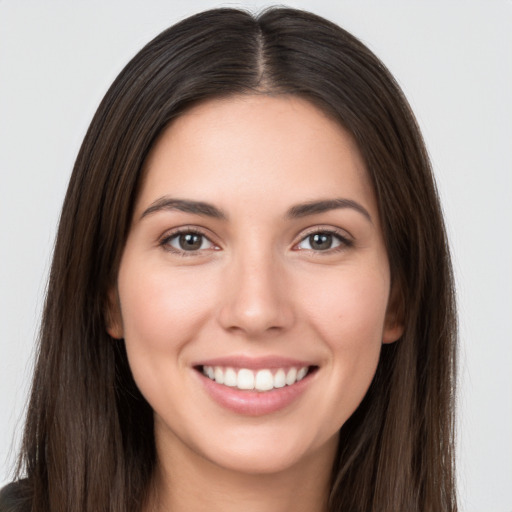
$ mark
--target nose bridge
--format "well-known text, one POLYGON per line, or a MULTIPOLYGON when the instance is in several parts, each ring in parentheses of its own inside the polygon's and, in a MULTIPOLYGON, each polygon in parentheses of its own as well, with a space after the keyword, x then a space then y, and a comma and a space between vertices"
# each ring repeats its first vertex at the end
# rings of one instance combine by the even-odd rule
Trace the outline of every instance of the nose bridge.
POLYGON ((226 270, 224 297, 221 304, 220 319, 224 329, 242 331, 251 336, 258 336, 270 331, 282 330, 290 326, 293 321, 293 314, 289 295, 286 289, 283 264, 268 246, 262 248, 250 244, 234 253, 231 263, 226 270))

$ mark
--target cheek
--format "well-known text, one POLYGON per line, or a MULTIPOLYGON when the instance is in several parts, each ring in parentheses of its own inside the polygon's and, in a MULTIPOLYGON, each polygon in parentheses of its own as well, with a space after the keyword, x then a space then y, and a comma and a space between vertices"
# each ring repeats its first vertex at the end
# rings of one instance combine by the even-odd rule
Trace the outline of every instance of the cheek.
POLYGON ((321 279, 317 277, 296 293, 308 298, 303 303, 309 317, 333 350, 342 350, 347 349, 356 351, 368 344, 381 343, 384 326, 390 286, 388 274, 385 269, 352 267, 344 270, 335 275, 325 275, 321 279))
POLYGON ((213 280, 200 271, 196 272, 170 272, 168 267, 156 264, 142 269, 132 262, 127 261, 121 266, 118 283, 125 343, 131 368, 136 382, 143 394, 155 392, 160 386, 159 377, 166 375, 168 379, 173 380, 179 377, 177 371, 183 366, 181 356, 183 349, 197 334, 203 327, 208 318, 208 312, 215 303, 214 284, 207 280, 213 280), (173 372, 169 372, 170 363, 174 368, 173 372))
POLYGON ((187 337, 187 333, 192 327, 201 325, 205 310, 212 302, 212 295, 213 286, 208 277, 200 272, 171 272, 165 268, 155 268, 138 272, 135 266, 127 265, 121 268, 119 280, 119 292, 125 337, 142 342, 150 346, 165 348, 171 341, 177 342, 181 339, 187 337), (130 267, 135 268, 132 272, 130 267))
POLYGON ((307 315, 311 321, 310 325, 327 350, 328 355, 327 374, 327 383, 319 400, 326 416, 331 418, 331 425, 341 427, 359 405, 367 391, 374 376, 380 355, 389 289, 389 280, 385 272, 356 272, 346 272, 342 278, 326 280, 322 293, 318 287, 315 293, 310 292, 308 302, 303 305, 309 309, 307 315))

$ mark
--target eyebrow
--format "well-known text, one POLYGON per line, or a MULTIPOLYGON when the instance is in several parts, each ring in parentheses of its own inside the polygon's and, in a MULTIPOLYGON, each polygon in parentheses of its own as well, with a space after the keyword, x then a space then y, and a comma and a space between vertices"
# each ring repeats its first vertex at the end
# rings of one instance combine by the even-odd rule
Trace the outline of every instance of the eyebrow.
MULTIPOLYGON (((153 202, 142 214, 140 219, 159 211, 169 211, 176 210, 222 220, 227 220, 228 216, 220 209, 210 203, 199 201, 172 198, 165 196, 153 202)), ((371 216, 367 210, 360 204, 354 200, 341 198, 336 198, 309 202, 296 205, 290 208, 287 212, 286 217, 294 219, 317 214, 336 209, 350 208, 361 214, 368 220, 373 223, 371 216)))
POLYGON ((341 198, 336 198, 334 199, 330 199, 317 201, 313 201, 302 204, 296 205, 288 210, 287 215, 290 218, 298 218, 321 213, 332 210, 337 209, 349 208, 354 210, 363 215, 368 220, 373 223, 372 217, 367 210, 360 204, 354 200, 341 198))
POLYGON ((223 220, 227 220, 227 215, 220 209, 206 202, 172 198, 168 197, 162 197, 153 202, 142 214, 140 218, 141 219, 156 212, 170 210, 176 210, 203 216, 210 217, 223 220))

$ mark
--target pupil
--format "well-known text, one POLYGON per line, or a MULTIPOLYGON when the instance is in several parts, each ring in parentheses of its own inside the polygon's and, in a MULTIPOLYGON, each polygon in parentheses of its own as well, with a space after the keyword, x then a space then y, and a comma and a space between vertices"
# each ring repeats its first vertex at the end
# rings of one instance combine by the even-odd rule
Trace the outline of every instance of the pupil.
POLYGON ((312 235, 310 240, 310 244, 313 249, 320 250, 325 250, 330 248, 332 244, 332 235, 325 233, 317 233, 312 235))
POLYGON ((180 247, 184 250, 195 250, 200 249, 202 243, 201 236, 197 234, 191 233, 181 234, 179 239, 180 247))

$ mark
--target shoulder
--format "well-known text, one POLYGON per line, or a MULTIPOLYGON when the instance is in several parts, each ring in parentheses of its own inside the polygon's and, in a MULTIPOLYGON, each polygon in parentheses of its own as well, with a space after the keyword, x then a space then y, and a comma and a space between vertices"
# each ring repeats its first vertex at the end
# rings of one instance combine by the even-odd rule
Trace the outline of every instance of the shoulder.
POLYGON ((9 484, 1 489, 0 490, 0 512, 30 512, 31 507, 27 499, 28 484, 26 480, 20 480, 9 484))

